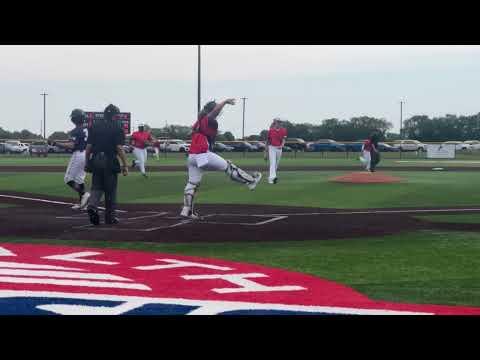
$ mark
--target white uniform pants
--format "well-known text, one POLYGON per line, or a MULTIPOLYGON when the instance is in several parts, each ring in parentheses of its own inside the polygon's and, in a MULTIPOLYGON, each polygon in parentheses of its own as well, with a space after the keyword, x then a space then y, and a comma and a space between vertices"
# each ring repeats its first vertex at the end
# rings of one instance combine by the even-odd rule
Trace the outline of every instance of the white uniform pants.
POLYGON ((86 175, 85 170, 86 160, 85 155, 85 151, 75 151, 72 155, 66 171, 64 179, 65 183, 72 181, 78 184, 83 184, 85 180, 86 175))
POLYGON ((364 150, 362 154, 363 154, 361 160, 367 171, 370 170, 371 164, 371 153, 370 151, 366 151, 364 150))
POLYGON ((277 172, 279 164, 282 154, 282 147, 269 145, 269 161, 270 165, 269 180, 271 183, 276 177, 277 179, 277 172))
POLYGON ((228 165, 227 161, 218 155, 211 152, 199 154, 189 154, 187 165, 188 165, 188 172, 189 182, 193 184, 199 185, 202 179, 204 169, 205 170, 220 170, 224 171, 227 169, 228 165))
POLYGON ((159 155, 160 149, 158 147, 154 147, 155 155, 157 160, 159 160, 159 155))
POLYGON ((140 170, 142 174, 145 174, 145 165, 147 158, 147 151, 148 150, 135 147, 133 149, 133 153, 136 159, 135 161, 134 159, 135 166, 140 170))

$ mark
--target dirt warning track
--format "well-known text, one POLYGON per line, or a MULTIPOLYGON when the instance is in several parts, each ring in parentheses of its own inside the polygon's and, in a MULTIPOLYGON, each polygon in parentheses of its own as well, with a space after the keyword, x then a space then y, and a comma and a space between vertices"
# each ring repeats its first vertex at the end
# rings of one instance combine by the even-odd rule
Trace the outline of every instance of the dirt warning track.
POLYGON ((72 199, 3 191, 0 195, 0 203, 10 205, 10 207, 0 207, 0 236, 62 239, 120 241, 140 241, 172 243, 191 242, 259 242, 338 239, 379 236, 423 229, 448 229, 472 231, 480 231, 480 224, 439 224, 415 219, 415 215, 432 214, 480 213, 480 207, 365 209, 336 209, 266 206, 206 204, 199 207, 203 219, 198 222, 178 217, 179 205, 167 204, 120 204, 118 213, 121 223, 115 226, 102 224, 96 227, 90 224, 86 213, 69 209, 73 204, 72 199))

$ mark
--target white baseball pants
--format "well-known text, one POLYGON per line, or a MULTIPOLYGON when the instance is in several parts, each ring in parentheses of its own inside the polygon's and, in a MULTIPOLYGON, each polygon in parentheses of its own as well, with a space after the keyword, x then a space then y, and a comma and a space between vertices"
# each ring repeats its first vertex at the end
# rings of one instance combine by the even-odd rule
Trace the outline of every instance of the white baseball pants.
POLYGON ((279 164, 282 154, 282 147, 269 145, 269 162, 270 166, 269 177, 269 182, 273 182, 274 179, 277 178, 277 172, 279 164))
POLYGON ((364 150, 362 155, 361 160, 367 171, 369 171, 371 166, 371 153, 370 151, 366 151, 364 150))
POLYGON ((220 170, 224 171, 227 169, 228 165, 227 161, 218 155, 212 152, 206 152, 208 153, 196 154, 189 154, 187 165, 188 165, 188 170, 189 182, 195 184, 200 184, 203 174, 203 170, 220 170))
POLYGON ((85 151, 75 151, 72 155, 65 174, 64 179, 65 183, 72 181, 78 184, 84 184, 86 175, 85 170, 86 160, 85 155, 85 151))
POLYGON ((133 153, 136 159, 134 162, 135 166, 140 170, 142 174, 145 174, 145 165, 147 158, 147 151, 148 150, 135 147, 133 149, 133 153))

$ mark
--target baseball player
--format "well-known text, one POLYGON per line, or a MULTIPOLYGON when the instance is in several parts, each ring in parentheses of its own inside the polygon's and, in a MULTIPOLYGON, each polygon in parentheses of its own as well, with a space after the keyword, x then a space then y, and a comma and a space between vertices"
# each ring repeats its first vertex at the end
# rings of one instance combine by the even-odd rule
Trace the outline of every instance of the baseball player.
POLYGON ((376 133, 372 133, 362 146, 362 155, 359 160, 364 164, 366 170, 370 172, 375 172, 375 168, 379 161, 378 144, 378 137, 376 133))
POLYGON ((159 155, 160 151, 160 142, 158 139, 154 141, 153 145, 155 153, 155 156, 158 162, 160 159, 159 155))
POLYGON ((282 154, 282 148, 284 147, 287 136, 287 130, 281 126, 281 121, 279 118, 275 118, 270 128, 268 133, 266 146, 265 151, 265 161, 267 158, 267 152, 268 150, 269 168, 269 177, 268 182, 271 184, 277 184, 278 181, 277 172, 279 164, 282 154))
POLYGON ((85 150, 87 142, 88 131, 84 126, 86 115, 84 111, 80 109, 74 109, 70 115, 71 121, 75 124, 75 128, 69 133, 70 138, 68 143, 58 143, 54 142, 49 144, 56 146, 72 150, 73 152, 64 177, 65 183, 79 194, 79 204, 74 205, 71 209, 78 210, 84 210, 87 206, 90 195, 85 189, 85 179, 86 175, 85 170, 85 150))
POLYGON ((151 133, 145 130, 145 124, 138 124, 138 131, 134 132, 131 137, 130 142, 133 148, 133 154, 137 160, 132 160, 132 168, 138 167, 144 177, 147 178, 145 168, 145 164, 147 160, 147 150, 146 148, 153 139, 151 133))
POLYGON ((187 162, 188 168, 188 181, 184 190, 184 203, 180 216, 193 219, 200 219, 199 215, 194 212, 194 197, 199 187, 205 170, 215 170, 224 171, 232 180, 246 185, 250 190, 254 190, 261 179, 262 175, 260 172, 248 173, 239 168, 229 161, 224 159, 212 151, 218 130, 218 126, 217 117, 225 106, 235 104, 235 99, 228 99, 218 103, 212 101, 206 104, 198 115, 198 118, 192 128, 192 139, 187 162))

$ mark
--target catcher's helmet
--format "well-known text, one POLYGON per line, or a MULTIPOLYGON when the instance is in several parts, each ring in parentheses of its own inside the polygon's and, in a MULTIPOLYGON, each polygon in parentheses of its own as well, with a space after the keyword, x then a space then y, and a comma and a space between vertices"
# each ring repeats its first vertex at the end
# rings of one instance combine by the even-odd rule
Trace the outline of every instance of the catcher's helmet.
POLYGON ((70 117, 72 122, 76 124, 81 124, 85 121, 86 117, 86 115, 84 111, 80 109, 74 109, 71 113, 70 117))
POLYGON ((110 120, 112 119, 114 115, 116 115, 120 113, 120 109, 116 106, 112 104, 110 104, 105 108, 104 113, 105 119, 110 120))

